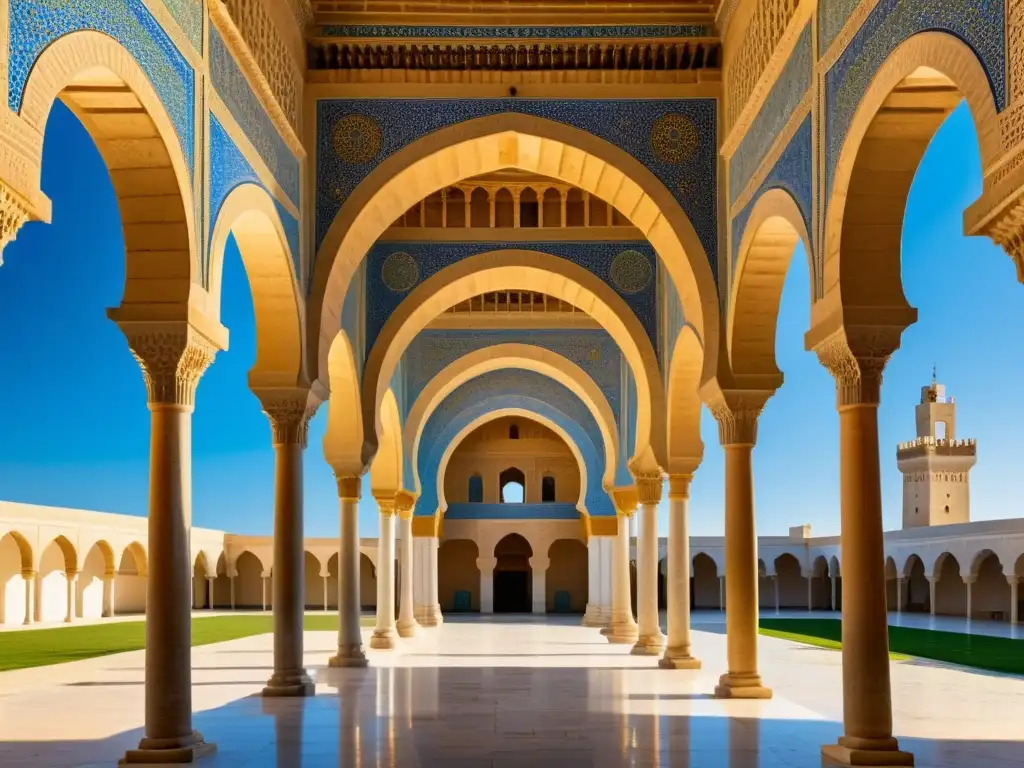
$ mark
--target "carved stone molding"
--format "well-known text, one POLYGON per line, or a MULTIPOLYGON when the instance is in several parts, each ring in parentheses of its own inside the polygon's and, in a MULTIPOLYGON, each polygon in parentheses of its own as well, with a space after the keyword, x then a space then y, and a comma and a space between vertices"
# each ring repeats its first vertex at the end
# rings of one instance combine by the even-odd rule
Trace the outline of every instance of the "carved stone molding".
POLYGON ((900 337, 904 328, 899 326, 865 326, 841 329, 813 347, 821 363, 826 367, 836 380, 837 407, 879 403, 883 371, 888 359, 899 346, 900 337))
POLYGON ((374 494, 374 497, 378 504, 379 512, 382 517, 393 517, 398 513, 398 509, 396 501, 396 496, 392 494, 383 493, 379 495, 374 494))
POLYGON ((272 433, 272 445, 298 444, 305 448, 308 440, 308 425, 320 404, 319 399, 306 389, 255 389, 254 393, 260 401, 264 412, 270 422, 272 433))
POLYGON ((748 392, 726 391, 709 403, 709 409, 718 423, 721 446, 738 445, 755 445, 757 437, 757 424, 759 416, 766 402, 773 392, 752 391, 748 392))
POLYGON ((0 264, 2 264, 3 251, 7 245, 15 239, 20 229, 30 217, 28 209, 19 198, 2 185, 0 185, 0 264))
POLYGON ((163 323, 140 322, 119 324, 132 353, 141 367, 147 390, 150 405, 171 405, 190 409, 194 407, 195 392, 200 379, 215 357, 218 348, 211 341, 188 324, 183 322, 163 323))
POLYGON ((395 504, 397 512, 402 520, 411 518, 415 507, 416 495, 403 490, 397 493, 395 497, 395 504))
POLYGON ((1024 283, 1024 195, 1021 195, 1009 205, 1004 208, 982 231, 1005 250, 1014 262, 1016 269, 1018 281, 1024 283))
POLYGON ((669 487, 668 496, 669 500, 678 499, 684 500, 689 498, 689 490, 692 479, 692 475, 686 474, 673 474, 669 476, 669 487))
POLYGON ((341 476, 336 478, 338 489, 339 498, 343 500, 353 500, 358 501, 361 496, 361 478, 357 476, 341 476))
POLYGON ((660 474, 651 474, 635 475, 635 480, 638 496, 638 500, 641 505, 656 505, 661 501, 664 483, 664 476, 660 474))

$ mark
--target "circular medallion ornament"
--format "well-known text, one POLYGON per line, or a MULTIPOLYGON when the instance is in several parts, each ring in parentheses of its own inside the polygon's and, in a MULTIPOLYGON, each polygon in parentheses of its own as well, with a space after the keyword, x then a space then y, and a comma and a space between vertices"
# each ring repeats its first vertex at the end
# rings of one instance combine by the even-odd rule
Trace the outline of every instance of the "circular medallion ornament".
POLYGON ((655 121, 651 136, 651 142, 654 153, 662 160, 671 164, 679 164, 689 161, 699 148, 700 141, 698 131, 690 118, 678 113, 670 113, 661 116, 655 121))
POLYGON ((345 116, 334 127, 332 137, 334 151, 340 159, 347 163, 355 165, 366 163, 374 159, 380 151, 382 143, 382 135, 378 124, 369 116, 354 114, 345 116))
POLYGON ((610 278, 613 284, 622 292, 628 294, 635 294, 647 288, 653 277, 653 269, 649 259, 636 250, 625 250, 616 255, 613 259, 610 269, 610 278))
POLYGON ((416 285, 419 279, 419 268, 415 259, 409 253, 399 251, 391 254, 386 258, 382 266, 381 275, 384 284, 393 292, 400 293, 409 291, 416 285))

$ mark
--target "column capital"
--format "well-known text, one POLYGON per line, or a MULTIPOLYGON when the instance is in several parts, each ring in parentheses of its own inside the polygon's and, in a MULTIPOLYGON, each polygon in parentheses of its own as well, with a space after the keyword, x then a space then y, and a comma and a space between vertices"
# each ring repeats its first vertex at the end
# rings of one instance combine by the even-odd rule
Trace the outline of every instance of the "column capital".
POLYGON ((27 580, 32 579, 36 577, 38 572, 36 570, 26 569, 22 569, 20 573, 21 573, 22 578, 27 580))
MULTIPOLYGON (((979 227, 971 227, 969 234, 984 234, 990 237, 995 243, 1003 248, 1013 261, 1016 268, 1018 282, 1024 283, 1024 194, 1019 194, 1009 205, 1005 205, 998 213, 979 227)), ((983 198, 988 195, 983 194, 983 198)))
POLYGON ((493 572, 493 571, 497 564, 497 557, 478 557, 476 560, 476 564, 482 575, 484 572, 493 572))
POLYGON ((657 505, 662 498, 664 482, 664 476, 659 473, 657 474, 652 473, 648 474, 638 474, 634 476, 637 492, 639 505, 657 505))
POLYGON ((853 327, 844 325, 812 347, 822 364, 836 379, 837 407, 860 405, 878 405, 884 368, 890 356, 898 349, 901 335, 907 324, 899 323, 890 325, 868 325, 853 327))
POLYGON ((357 476, 336 476, 339 498, 345 500, 351 500, 358 501, 361 496, 361 478, 357 476))
POLYGON ((963 583, 968 585, 976 583, 977 579, 977 575, 971 574, 967 574, 962 576, 963 583))
POLYGON ((417 496, 409 491, 401 490, 395 496, 395 504, 397 512, 402 520, 407 520, 412 518, 417 496))
POLYGON ((374 496, 379 508, 379 512, 382 517, 394 517, 397 513, 396 498, 396 494, 383 493, 379 495, 375 493, 374 496))
POLYGON ((130 350, 142 369, 150 406, 176 406, 189 409, 193 408, 196 389, 201 377, 212 362, 218 349, 216 344, 186 321, 150 322, 127 321, 118 323, 127 340, 130 350))
POLYGON ((669 476, 669 485, 668 498, 671 500, 685 500, 689 498, 689 491, 692 478, 692 474, 673 474, 669 476))
POLYGON ((618 516, 629 518, 635 513, 639 502, 637 486, 621 486, 610 489, 609 494, 612 499, 618 516))
POLYGON ((79 571, 67 571, 65 574, 66 579, 68 582, 72 582, 76 581, 79 574, 79 571))
POLYGON ((263 411, 270 423, 272 431, 272 444, 276 446, 297 444, 305 448, 308 440, 308 425, 322 400, 307 388, 272 388, 254 387, 253 392, 260 401, 263 411))
POLYGON ((758 418, 764 406, 774 391, 760 390, 720 390, 708 403, 709 409, 718 423, 721 446, 742 445, 752 446, 756 444, 758 418))
POLYGON ((1014 575, 1007 575, 1006 577, 1008 584, 1012 586, 1020 583, 1021 577, 1014 575))
POLYGON ((30 214, 29 208, 23 199, 4 185, 0 183, 0 264, 2 264, 3 251, 7 245, 15 239, 21 227, 28 221, 30 214))

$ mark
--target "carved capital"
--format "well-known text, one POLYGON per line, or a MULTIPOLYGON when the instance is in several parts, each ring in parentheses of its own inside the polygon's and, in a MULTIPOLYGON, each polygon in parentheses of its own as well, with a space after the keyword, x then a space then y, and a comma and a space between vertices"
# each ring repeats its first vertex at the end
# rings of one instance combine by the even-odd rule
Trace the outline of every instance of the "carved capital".
POLYGON ((404 520, 411 519, 415 507, 416 499, 416 495, 404 490, 398 492, 395 497, 395 506, 400 518, 404 520))
POLYGON ((271 425, 273 446, 298 444, 306 448, 308 437, 308 426, 321 401, 307 389, 264 389, 254 390, 271 425))
POLYGON ((1024 194, 1022 194, 993 218, 982 231, 1005 250, 1015 264, 1018 282, 1024 283, 1024 194))
POLYGON ((343 500, 347 500, 358 501, 361 496, 361 478, 357 476, 336 476, 339 498, 343 500))
POLYGON ((127 339, 130 350, 141 367, 151 406, 166 405, 188 408, 194 407, 195 392, 201 377, 212 362, 218 350, 212 341, 184 322, 153 323, 149 322, 132 322, 119 324, 127 339))
POLYGON ((374 497, 377 502, 381 517, 394 517, 397 513, 396 496, 393 494, 386 494, 376 495, 374 497))
POLYGON ((638 496, 638 500, 641 505, 657 505, 660 501, 662 497, 664 481, 664 476, 660 474, 649 474, 637 475, 634 477, 638 496))
POLYGON ((23 200, 4 186, 0 184, 0 264, 2 264, 3 251, 7 245, 15 239, 20 229, 29 218, 29 211, 23 200))
POLYGON ((738 445, 756 445, 758 418, 766 402, 773 392, 757 391, 724 391, 707 405, 718 423, 721 446, 738 445))
POLYGON ((835 377, 838 407, 879 403, 883 371, 890 356, 898 348, 903 326, 863 326, 854 328, 842 328, 816 345, 814 349, 821 363, 835 377))
POLYGON ((669 488, 668 497, 670 500, 677 499, 685 500, 689 498, 689 490, 692 479, 692 475, 688 474, 674 474, 669 476, 669 488))

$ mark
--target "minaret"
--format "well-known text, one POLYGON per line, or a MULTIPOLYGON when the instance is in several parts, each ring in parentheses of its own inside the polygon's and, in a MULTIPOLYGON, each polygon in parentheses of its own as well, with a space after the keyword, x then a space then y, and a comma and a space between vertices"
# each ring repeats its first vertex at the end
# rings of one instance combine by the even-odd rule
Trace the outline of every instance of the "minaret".
POLYGON ((956 439, 954 398, 946 398, 945 386, 938 383, 934 369, 931 385, 922 387, 920 404, 915 407, 917 439, 897 445, 897 464, 904 476, 903 493, 903 529, 970 522, 969 473, 976 461, 976 441, 972 439, 956 439))

